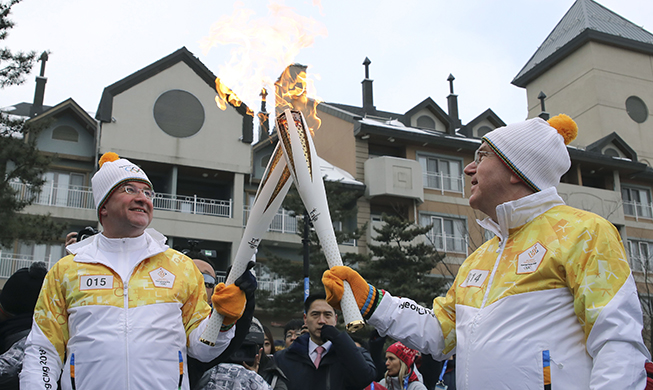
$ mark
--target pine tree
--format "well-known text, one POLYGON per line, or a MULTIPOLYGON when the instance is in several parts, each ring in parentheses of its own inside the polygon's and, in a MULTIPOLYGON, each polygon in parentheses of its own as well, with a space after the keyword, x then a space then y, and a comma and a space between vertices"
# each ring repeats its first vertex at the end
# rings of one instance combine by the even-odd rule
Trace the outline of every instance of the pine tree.
MULTIPOLYGON (((291 290, 277 295, 270 299, 269 291, 257 290, 257 306, 265 310, 269 310, 276 315, 295 315, 303 312, 303 296, 304 278, 303 263, 277 256, 271 256, 266 265, 272 273, 278 277, 285 279, 287 283, 297 282, 297 286, 291 290)), ((341 183, 325 181, 325 185, 330 213, 333 221, 344 221, 351 217, 356 215, 356 201, 361 195, 360 191, 346 189, 341 183)), ((319 244, 316 233, 309 227, 309 286, 311 293, 325 291, 321 281, 323 272, 329 267, 319 244)), ((284 200, 283 207, 302 217, 306 211, 297 190, 293 186, 284 200)), ((351 231, 335 231, 338 243, 360 238, 361 233, 365 231, 366 225, 351 231)), ((362 260, 363 255, 345 254, 342 263, 349 264, 362 260)), ((305 229, 303 221, 298 226, 298 235, 303 238, 305 229)), ((301 249, 298 254, 302 257, 303 253, 301 249)))
POLYGON ((395 296, 408 297, 425 306, 431 307, 433 298, 446 292, 445 288, 446 280, 430 275, 431 271, 445 258, 427 239, 423 242, 415 242, 418 238, 423 236, 431 230, 431 225, 424 227, 418 226, 401 217, 383 214, 382 219, 384 223, 380 228, 373 227, 377 235, 375 239, 379 244, 368 243, 368 247, 372 256, 358 262, 360 274, 371 284, 378 288, 387 290, 395 296))
MULTIPOLYGON (((54 240, 62 235, 65 225, 53 221, 49 216, 21 214, 19 212, 32 203, 44 184, 43 176, 51 160, 40 153, 36 146, 38 132, 46 123, 37 126, 1 113, 0 118, 0 173, 3 173, 0 183, 0 246, 11 247, 16 239, 23 241, 32 241, 38 243, 43 243, 54 240), (18 190, 10 185, 14 183, 26 184, 32 197, 22 200, 17 197, 18 190)), ((34 64, 35 52, 13 54, 7 47, 0 50, 0 88, 23 83, 34 64)), ((20 2, 20 0, 13 0, 6 3, 0 3, 0 40, 6 39, 8 30, 13 27, 13 22, 8 19, 12 6, 20 2)))

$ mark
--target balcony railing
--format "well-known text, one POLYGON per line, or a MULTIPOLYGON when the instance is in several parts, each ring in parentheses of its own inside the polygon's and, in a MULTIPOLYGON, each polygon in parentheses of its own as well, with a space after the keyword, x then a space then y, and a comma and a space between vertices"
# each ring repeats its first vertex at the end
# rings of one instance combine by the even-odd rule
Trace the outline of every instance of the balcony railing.
POLYGON ((200 198, 196 196, 190 196, 166 194, 157 193, 153 200, 154 208, 158 210, 162 210, 186 213, 224 217, 231 218, 232 214, 232 200, 219 200, 204 198, 200 198))
POLYGON ((423 172, 423 183, 425 188, 437 189, 444 193, 444 191, 455 192, 461 193, 464 198, 464 175, 450 175, 442 173, 428 172, 423 172))
MULTIPOLYGON (((93 195, 90 187, 74 186, 57 186, 46 183, 39 194, 34 194, 28 186, 19 182, 10 182, 12 188, 17 191, 17 197, 22 200, 34 199, 34 204, 48 206, 57 206, 70 208, 95 209, 93 195)), ((232 200, 220 200, 204 198, 193 196, 176 195, 161 193, 157 193, 153 201, 154 209, 184 213, 206 215, 231 218, 233 206, 232 200)))
POLYGON ((643 203, 632 201, 623 201, 624 214, 628 216, 633 216, 637 221, 639 218, 652 219, 653 217, 653 205, 649 203, 643 203))
MULTIPOLYGON (((267 231, 282 233, 296 234, 299 221, 297 216, 292 215, 290 211, 280 208, 274 217, 267 231)), ((250 206, 245 206, 243 210, 244 213, 243 218, 243 227, 246 225, 249 215, 251 208, 250 206)))
MULTIPOLYGON (((0 251, 0 279, 7 279, 17 271, 22 268, 28 268, 32 263, 40 261, 45 263, 49 270, 58 259, 52 262, 50 258, 33 259, 33 256, 26 255, 22 255, 0 251)), ((299 283, 295 282, 287 282, 283 279, 268 280, 258 280, 258 288, 266 291, 270 291, 270 296, 274 296, 291 290, 296 287, 299 283)), ((216 283, 225 282, 227 276, 223 273, 217 273, 216 278, 216 283)))
POLYGON ((0 251, 0 278, 7 279, 17 271, 22 268, 28 268, 33 263, 39 261, 46 263, 47 268, 50 269, 52 266, 58 259, 53 262, 50 258, 46 258, 34 259, 33 256, 8 253, 4 251, 0 251))

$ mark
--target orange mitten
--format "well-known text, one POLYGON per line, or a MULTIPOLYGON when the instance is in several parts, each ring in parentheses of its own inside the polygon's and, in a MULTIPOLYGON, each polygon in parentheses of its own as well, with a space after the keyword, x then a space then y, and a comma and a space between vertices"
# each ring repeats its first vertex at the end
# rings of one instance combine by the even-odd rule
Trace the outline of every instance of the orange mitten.
POLYGON ((324 272, 322 280, 326 293, 328 303, 335 308, 340 309, 340 304, 344 291, 343 281, 347 281, 352 289, 357 304, 363 316, 369 318, 379 301, 381 296, 376 288, 369 284, 354 270, 346 266, 336 266, 324 272))
POLYGON ((219 283, 215 288, 212 298, 213 307, 218 313, 224 316, 223 325, 230 325, 236 322, 242 315, 244 311, 246 303, 246 298, 245 294, 237 285, 233 284, 227 286, 223 283, 219 283))

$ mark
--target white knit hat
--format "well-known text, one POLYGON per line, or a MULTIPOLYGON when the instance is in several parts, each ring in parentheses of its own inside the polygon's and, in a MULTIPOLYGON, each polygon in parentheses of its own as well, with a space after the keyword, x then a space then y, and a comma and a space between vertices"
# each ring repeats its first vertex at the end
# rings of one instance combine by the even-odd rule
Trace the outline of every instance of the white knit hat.
POLYGON ((577 124, 567 115, 562 114, 552 118, 548 122, 538 117, 496 129, 486 134, 482 139, 519 178, 536 192, 558 185, 562 176, 570 169, 571 162, 566 145, 577 137, 577 124))
POLYGON ((144 183, 153 188, 152 184, 143 170, 139 167, 126 159, 121 159, 116 153, 108 152, 103 155, 99 161, 100 168, 91 179, 92 185, 92 190, 98 216, 100 219, 100 210, 115 190, 122 184, 129 181, 135 181, 144 183))

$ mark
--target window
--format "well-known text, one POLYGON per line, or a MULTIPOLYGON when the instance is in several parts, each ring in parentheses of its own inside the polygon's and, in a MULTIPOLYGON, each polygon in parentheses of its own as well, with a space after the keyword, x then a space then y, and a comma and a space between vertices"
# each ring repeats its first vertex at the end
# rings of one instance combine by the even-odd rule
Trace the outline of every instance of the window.
POLYGON ((426 226, 433 223, 433 228, 427 233, 427 237, 432 244, 440 251, 447 252, 466 253, 467 247, 467 232, 465 220, 456 218, 443 217, 426 214, 420 214, 420 226, 426 226))
POLYGON ((626 106, 627 112, 630 118, 637 123, 641 123, 645 122, 648 116, 648 109, 646 105, 642 99, 636 96, 630 96, 626 101, 626 106))
POLYGON ((425 188, 430 188, 463 193, 463 189, 464 179, 462 175, 462 164, 460 160, 455 160, 432 156, 417 156, 422 167, 423 179, 423 184, 425 188))
MULTIPOLYGON (((353 232, 356 228, 356 216, 350 216, 344 221, 332 221, 332 224, 336 232, 340 232, 349 233, 353 232)), ((341 245, 356 246, 357 244, 357 240, 353 238, 342 242, 341 245)))
POLYGON ((622 187, 622 199, 625 214, 630 216, 646 218, 652 218, 653 215, 651 207, 651 197, 650 190, 645 188, 622 187))
POLYGON ((603 154, 607 156, 616 157, 620 157, 620 155, 618 151, 614 148, 610 147, 608 147, 603 150, 603 154))
POLYGON ((632 270, 641 272, 645 270, 650 271, 653 263, 650 258, 649 242, 632 240, 628 240, 628 249, 630 260, 630 265, 632 270))
POLYGON ((84 175, 79 173, 46 172, 44 176, 46 182, 43 187, 38 199, 38 204, 43 204, 68 207, 81 208, 92 208, 92 199, 87 189, 83 187, 84 179, 84 175))
POLYGON ((202 128, 205 118, 204 108, 199 100, 189 92, 181 90, 169 90, 158 97, 153 108, 153 116, 158 126, 165 132, 173 137, 182 138, 191 136, 197 133, 202 128))
POLYGON ((77 131, 73 127, 66 125, 61 125, 52 130, 52 139, 62 140, 67 141, 74 142, 78 142, 79 135, 77 131))
POLYGON ((477 129, 478 138, 481 138, 491 131, 493 130, 493 129, 487 126, 482 126, 477 129))
POLYGON ((418 128, 436 129, 436 124, 434 120, 430 117, 425 115, 421 115, 423 116, 418 117, 416 123, 418 128))

